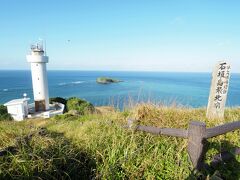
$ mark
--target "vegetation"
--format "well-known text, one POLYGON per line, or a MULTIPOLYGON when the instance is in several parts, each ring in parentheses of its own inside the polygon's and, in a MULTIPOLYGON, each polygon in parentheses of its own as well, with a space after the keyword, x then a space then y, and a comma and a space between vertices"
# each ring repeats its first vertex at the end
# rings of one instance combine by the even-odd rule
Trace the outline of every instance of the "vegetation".
POLYGON ((76 97, 72 97, 67 100, 67 107, 68 111, 73 111, 73 110, 77 111, 78 114, 83 115, 90 112, 91 113, 95 112, 94 111, 94 106, 89 102, 76 97))
POLYGON ((76 97, 72 97, 68 99, 67 99, 60 97, 52 97, 54 98, 50 98, 50 103, 52 103, 56 102, 61 103, 65 105, 64 111, 65 113, 69 111, 69 114, 65 114, 62 118, 68 117, 71 116, 72 112, 73 114, 83 115, 90 112, 91 113, 93 113, 95 109, 93 105, 89 102, 82 99, 76 97), (74 111, 75 113, 73 113, 74 111))
POLYGON ((0 121, 12 120, 11 116, 9 115, 7 111, 7 107, 3 106, 5 105, 0 105, 0 121))
POLYGON ((120 80, 114 79, 107 77, 101 77, 97 78, 96 82, 101 84, 105 84, 114 83, 123 82, 120 80))
MULTIPOLYGON (((85 113, 83 116, 61 115, 48 120, 31 120, 20 122, 0 122, 0 149, 8 149, 8 153, 0 153, 0 179, 15 178, 64 179, 174 179, 196 179, 199 174, 195 174, 189 161, 186 149, 187 142, 185 139, 165 136, 156 136, 148 133, 136 132, 122 127, 127 124, 127 117, 134 117, 138 124, 164 127, 187 128, 189 121, 194 120, 205 121, 210 128, 220 123, 232 121, 240 119, 240 113, 239 109, 227 109, 225 115, 224 121, 217 119, 207 119, 205 116, 205 109, 191 109, 179 107, 167 107, 148 104, 140 104, 133 108, 125 110, 124 112, 114 111, 109 111, 96 114, 85 113)), ((238 130, 209 140, 209 146, 205 161, 208 165, 215 154, 232 148, 240 145, 239 137, 240 131, 238 130)), ((211 177, 215 173, 220 177, 226 179, 240 179, 240 158, 238 155, 237 158, 231 161, 218 166, 207 171, 201 172, 204 178, 211 177)), ((73 102, 77 101, 73 98, 73 102)))
POLYGON ((67 99, 60 97, 52 97, 54 98, 50 98, 49 102, 52 103, 56 102, 64 104, 66 107, 67 101, 67 99))

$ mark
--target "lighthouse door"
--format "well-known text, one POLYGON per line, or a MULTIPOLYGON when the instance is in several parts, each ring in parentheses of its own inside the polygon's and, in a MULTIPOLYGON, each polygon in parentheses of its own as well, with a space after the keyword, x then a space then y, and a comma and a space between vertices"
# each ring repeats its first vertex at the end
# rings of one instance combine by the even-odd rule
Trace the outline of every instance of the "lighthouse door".
POLYGON ((45 111, 46 110, 45 101, 46 100, 42 100, 40 101, 35 101, 35 110, 36 112, 41 111, 45 111))

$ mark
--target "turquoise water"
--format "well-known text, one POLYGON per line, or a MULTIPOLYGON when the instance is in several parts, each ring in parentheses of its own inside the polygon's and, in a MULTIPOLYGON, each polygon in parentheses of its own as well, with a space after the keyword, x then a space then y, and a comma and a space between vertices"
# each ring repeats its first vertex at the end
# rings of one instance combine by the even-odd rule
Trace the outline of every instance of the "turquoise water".
MULTIPOLYGON (((190 73, 156 72, 114 72, 92 71, 48 71, 49 89, 50 97, 60 96, 65 98, 75 96, 85 99, 91 102, 95 105, 113 105, 121 107, 130 102, 143 102, 149 101, 160 103, 170 104, 173 102, 186 106, 197 107, 207 106, 208 96, 210 87, 211 77, 211 73, 190 73), (98 76, 106 76, 123 80, 124 82, 105 85, 95 83, 98 76)), ((27 93, 33 102, 33 96, 30 71, 0 71, 0 104, 4 103, 14 98, 21 98, 23 93, 27 93)), ((232 74, 230 81, 230 87, 227 102, 227 106, 236 106, 240 105, 240 74, 232 74)))

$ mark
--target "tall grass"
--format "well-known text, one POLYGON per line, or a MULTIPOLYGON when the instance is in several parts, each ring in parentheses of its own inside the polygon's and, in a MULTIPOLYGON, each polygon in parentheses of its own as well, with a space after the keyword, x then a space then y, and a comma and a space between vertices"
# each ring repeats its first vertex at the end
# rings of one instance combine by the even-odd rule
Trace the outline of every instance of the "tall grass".
MULTIPOLYGON (((96 114, 90 114, 82 116, 76 116, 68 115, 58 116, 48 120, 33 120, 20 123, 10 122, 0 122, 0 139, 7 138, 5 142, 0 144, 0 148, 4 148, 11 145, 15 145, 17 150, 16 152, 0 157, 0 177, 25 178, 37 177, 48 179, 57 179, 62 177, 71 179, 75 179, 79 178, 84 179, 94 178, 99 179, 193 179, 197 177, 194 173, 186 151, 187 141, 181 138, 170 137, 166 136, 155 136, 147 133, 136 132, 122 127, 126 125, 128 117, 133 117, 138 121, 135 123, 159 127, 164 127, 187 128, 189 121, 194 120, 206 121, 208 128, 223 123, 217 119, 207 119, 205 116, 205 109, 192 109, 175 106, 168 107, 160 105, 148 104, 139 104, 122 112, 109 109, 96 114), (35 134, 29 142, 21 141, 16 145, 15 137, 22 137, 43 127, 47 129, 43 135, 35 134)), ((215 154, 225 150, 229 150, 236 146, 240 146, 240 142, 239 138, 240 132, 239 130, 209 140, 209 149, 204 162, 209 163, 215 154)), ((227 179, 240 179, 240 157, 238 156, 236 160, 206 172, 202 172, 205 177, 210 176, 217 170, 220 172, 220 176, 227 179)), ((226 110, 224 122, 227 122, 240 119, 240 112, 238 108, 226 110)))

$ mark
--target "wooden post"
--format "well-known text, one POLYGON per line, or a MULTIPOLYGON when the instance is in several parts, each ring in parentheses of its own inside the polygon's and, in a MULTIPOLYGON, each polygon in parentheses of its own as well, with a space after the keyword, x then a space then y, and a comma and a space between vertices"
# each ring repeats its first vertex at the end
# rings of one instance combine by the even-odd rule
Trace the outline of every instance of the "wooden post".
POLYGON ((191 121, 189 125, 188 132, 188 145, 187 150, 190 157, 190 159, 194 167, 194 168, 199 169, 201 168, 203 157, 204 159, 204 145, 205 141, 206 125, 205 123, 196 121, 191 121))
POLYGON ((212 79, 210 91, 209 96, 207 111, 207 118, 224 118, 224 110, 227 97, 228 88, 229 84, 230 72, 230 65, 226 62, 222 61, 224 62, 220 62, 216 65, 214 70, 212 74, 212 79))
POLYGON ((208 128, 206 131, 206 136, 205 136, 207 139, 210 138, 223 134, 227 133, 228 132, 234 131, 235 130, 240 129, 240 121, 236 121, 234 122, 228 123, 218 126, 216 126, 212 128, 208 128))

